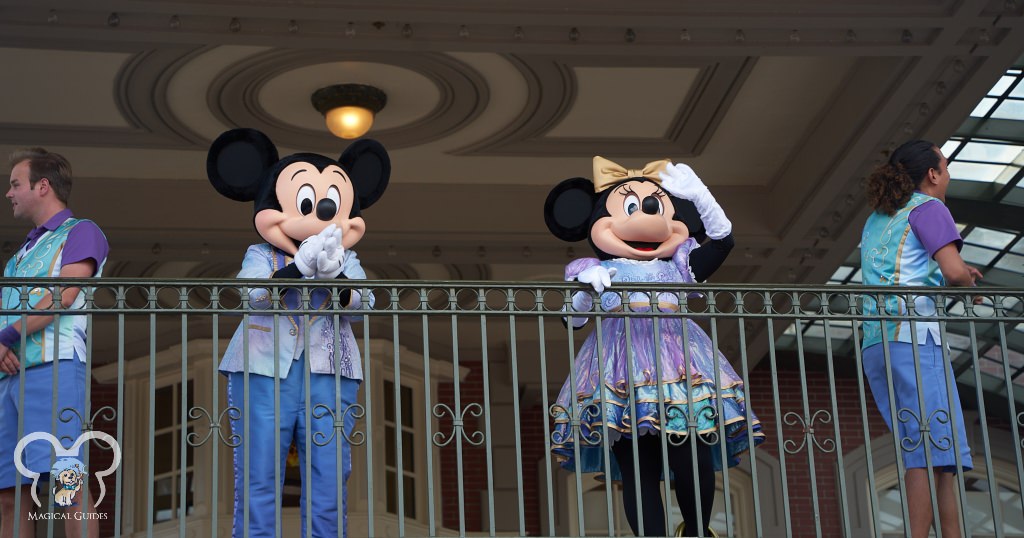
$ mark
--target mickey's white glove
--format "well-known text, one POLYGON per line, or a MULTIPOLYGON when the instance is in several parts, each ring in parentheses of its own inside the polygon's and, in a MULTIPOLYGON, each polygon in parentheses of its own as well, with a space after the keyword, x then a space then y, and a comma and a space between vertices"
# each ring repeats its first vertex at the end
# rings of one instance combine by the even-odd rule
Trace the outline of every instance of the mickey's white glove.
POLYGON ((617 269, 614 268, 608 269, 600 265, 595 265, 584 270, 579 273, 576 279, 582 283, 591 285, 596 292, 601 293, 611 285, 611 277, 617 273, 617 269))
POLYGON ((338 276, 342 270, 342 263, 344 255, 344 248, 341 243, 342 233, 335 224, 331 224, 318 235, 323 241, 322 249, 318 254, 316 260, 316 267, 315 278, 320 279, 332 279, 338 276))
POLYGON ((308 238, 301 243, 294 259, 295 264, 304 277, 311 278, 315 276, 317 269, 317 261, 319 254, 323 251, 324 239, 319 235, 315 235, 308 238))
POLYGON ((704 225, 707 235, 712 239, 722 239, 731 233, 732 225, 722 209, 708 189, 688 164, 677 163, 668 165, 661 173, 661 187, 671 195, 694 203, 704 225))

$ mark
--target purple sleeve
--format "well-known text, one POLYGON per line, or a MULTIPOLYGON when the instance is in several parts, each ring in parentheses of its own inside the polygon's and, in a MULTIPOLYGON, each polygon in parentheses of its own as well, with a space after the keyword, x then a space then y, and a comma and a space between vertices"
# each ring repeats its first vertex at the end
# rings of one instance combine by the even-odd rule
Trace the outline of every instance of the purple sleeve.
POLYGON ((937 251, 950 243, 954 243, 958 251, 962 248, 963 243, 954 221, 947 207, 936 199, 924 203, 913 209, 909 216, 909 222, 912 230, 932 258, 937 251))
POLYGON ((701 245, 693 238, 691 237, 679 245, 672 258, 677 267, 682 274, 691 277, 696 284, 697 281, 693 274, 689 261, 690 253, 701 245))
POLYGON ((92 259, 98 269, 105 260, 109 251, 109 247, 105 237, 96 224, 90 221, 81 221, 74 226, 69 233, 62 254, 62 267, 71 264, 92 259))
POLYGON ((586 269, 600 264, 599 260, 595 258, 581 258, 573 261, 565 267, 565 280, 570 281, 575 280, 580 273, 586 269))

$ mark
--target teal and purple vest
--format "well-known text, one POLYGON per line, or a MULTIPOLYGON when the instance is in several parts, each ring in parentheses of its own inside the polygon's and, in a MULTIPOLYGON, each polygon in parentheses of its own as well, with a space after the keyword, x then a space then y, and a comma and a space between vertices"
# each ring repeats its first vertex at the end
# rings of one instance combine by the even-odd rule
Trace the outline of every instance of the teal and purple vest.
MULTIPOLYGON (((869 286, 944 286, 945 282, 938 265, 931 257, 911 228, 909 217, 912 210, 926 202, 938 199, 915 191, 908 203, 891 216, 876 212, 872 213, 865 224, 861 242, 861 267, 863 284, 869 286)), ((886 340, 911 343, 912 336, 905 296, 884 296, 881 308, 877 296, 865 295, 863 299, 863 313, 867 316, 880 314, 893 316, 894 320, 887 320, 885 324, 886 340)), ((915 321, 917 345, 926 344, 929 333, 937 344, 940 340, 939 327, 937 321, 915 321)), ((878 321, 864 321, 863 326, 863 349, 882 342, 882 323, 878 321)), ((935 300, 930 296, 918 295, 913 297, 916 316, 934 316, 936 311, 935 300)))
MULTIPOLYGON (((43 329, 27 336, 25 349, 20 349, 20 342, 13 349, 26 368, 61 359, 73 359, 86 360, 86 339, 87 317, 82 315, 63 314, 43 329)), ((60 275, 63 249, 71 230, 81 219, 68 218, 55 230, 45 232, 29 250, 21 249, 6 265, 4 276, 16 278, 55 278, 60 275)), ((1 301, 5 314, 0 316, 0 329, 21 319, 21 313, 31 311, 49 290, 41 286, 25 290, 27 294, 26 302, 22 304, 22 289, 17 287, 3 287, 1 301)), ((82 309, 85 304, 84 292, 79 294, 69 309, 82 309)), ((105 259, 96 268, 95 277, 101 276, 105 259)))

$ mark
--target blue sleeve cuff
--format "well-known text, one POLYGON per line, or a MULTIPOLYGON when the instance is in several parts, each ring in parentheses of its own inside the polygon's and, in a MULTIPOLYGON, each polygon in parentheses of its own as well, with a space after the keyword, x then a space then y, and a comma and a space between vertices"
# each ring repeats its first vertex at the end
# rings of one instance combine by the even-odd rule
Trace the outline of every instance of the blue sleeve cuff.
POLYGON ((15 329, 13 325, 9 325, 0 331, 0 344, 1 344, 10 349, 20 342, 21 336, 20 332, 15 329))

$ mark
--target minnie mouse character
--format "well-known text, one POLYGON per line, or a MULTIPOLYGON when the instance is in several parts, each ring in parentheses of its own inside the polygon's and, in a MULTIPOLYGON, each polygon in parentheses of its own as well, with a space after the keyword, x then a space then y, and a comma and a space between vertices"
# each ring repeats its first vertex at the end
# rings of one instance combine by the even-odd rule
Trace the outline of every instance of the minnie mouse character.
MULTIPOLYGON (((347 519, 345 483, 351 472, 351 454, 346 438, 354 426, 354 416, 346 411, 354 404, 362 375, 360 355, 347 317, 288 315, 252 315, 236 330, 219 367, 228 378, 229 404, 241 410, 231 422, 233 432, 248 444, 248 461, 244 461, 244 445, 234 447, 234 505, 233 536, 241 537, 248 519, 250 536, 273 536, 275 532, 275 462, 280 462, 281 482, 287 454, 294 439, 298 449, 302 482, 315 484, 315 494, 307 499, 307 487, 301 487, 302 536, 309 520, 313 536, 338 536, 338 510, 341 506, 344 534, 347 519), (344 417, 344 435, 334 433, 335 417, 344 417), (242 499, 247 478, 249 486, 247 511, 242 499), (311 458, 311 476, 306 476, 306 457, 311 458), (275 405, 275 376, 279 378, 277 400, 275 405), (342 480, 340 504, 336 481, 342 480), (275 428, 279 426, 279 444, 275 444, 275 428)), ((390 160, 383 146, 372 140, 357 140, 336 160, 317 154, 299 153, 280 159, 273 143, 261 131, 237 129, 223 133, 210 147, 207 162, 208 178, 219 193, 234 200, 254 203, 254 226, 265 242, 248 247, 238 278, 366 279, 353 247, 367 231, 360 211, 372 205, 386 190, 390 174, 390 160)), ((271 307, 268 289, 248 289, 249 306, 257 310, 271 307)), ((310 295, 309 309, 325 309, 333 302, 325 289, 315 289, 310 295)), ((304 309, 299 291, 287 288, 280 298, 286 309, 304 309)), ((346 290, 338 300, 349 309, 362 304, 358 290, 346 290)))
MULTIPOLYGON (((699 526, 708 537, 715 487, 714 471, 722 469, 721 453, 713 438, 723 434, 730 466, 738 463, 737 455, 748 449, 747 427, 752 428, 755 442, 764 441, 757 418, 747 424, 743 383, 724 356, 716 350, 707 334, 692 320, 676 316, 661 317, 656 331, 653 318, 603 316, 600 331, 589 335, 574 362, 574 374, 567 379, 557 399, 553 453, 565 469, 603 473, 605 449, 599 443, 604 420, 614 460, 608 463, 613 479, 621 478, 627 519, 634 533, 638 535, 636 496, 643 500, 644 535, 666 536, 664 510, 659 485, 662 474, 660 433, 668 433, 668 466, 675 478, 676 494, 688 535, 696 535, 699 526), (701 516, 697 516, 691 442, 696 444, 701 516), (640 492, 635 491, 634 458, 638 462, 640 492), (634 454, 631 424, 636 426, 638 454, 634 454), (579 419, 578 442, 570 419, 579 419), (688 434, 692 423, 702 440, 688 434), (630 398, 634 400, 637 417, 631 417, 630 398), (660 415, 659 402, 664 402, 666 416, 660 415), (718 417, 719 397, 725 416, 718 417), (631 340, 627 346, 627 322, 631 340)), ((621 312, 623 295, 605 290, 622 282, 629 311, 679 312, 679 296, 674 293, 655 294, 627 290, 628 283, 694 283, 706 280, 724 261, 733 246, 732 225, 713 196, 688 165, 654 161, 641 170, 629 170, 600 157, 594 157, 594 183, 581 177, 564 180, 549 193, 544 207, 546 224, 554 235, 568 242, 588 239, 598 258, 580 258, 567 265, 564 279, 589 284, 599 296, 601 312, 621 312)), ((581 290, 572 295, 571 311, 593 312, 593 295, 581 290)), ((570 316, 574 328, 582 328, 588 317, 570 316)))

